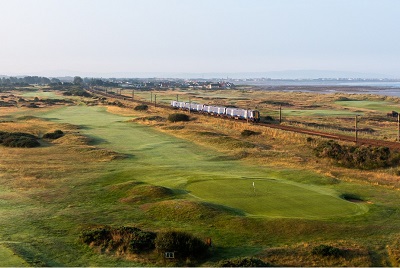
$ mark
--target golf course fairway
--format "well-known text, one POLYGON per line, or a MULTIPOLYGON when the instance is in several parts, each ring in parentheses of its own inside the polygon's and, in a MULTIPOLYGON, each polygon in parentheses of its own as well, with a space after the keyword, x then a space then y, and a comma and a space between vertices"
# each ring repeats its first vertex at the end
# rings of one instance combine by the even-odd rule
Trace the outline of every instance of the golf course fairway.
POLYGON ((35 115, 59 123, 68 123, 80 126, 80 133, 91 137, 97 146, 128 155, 127 159, 111 161, 109 172, 114 174, 114 181, 109 183, 121 183, 134 180, 149 184, 166 187, 184 192, 180 197, 218 204, 240 211, 247 215, 261 217, 306 218, 319 219, 345 217, 361 214, 367 211, 366 205, 347 201, 343 199, 327 185, 313 185, 299 182, 296 178, 303 171, 295 170, 280 175, 280 169, 272 170, 222 158, 222 154, 157 131, 149 127, 130 122, 131 117, 125 117, 107 112, 105 107, 70 106, 35 115))

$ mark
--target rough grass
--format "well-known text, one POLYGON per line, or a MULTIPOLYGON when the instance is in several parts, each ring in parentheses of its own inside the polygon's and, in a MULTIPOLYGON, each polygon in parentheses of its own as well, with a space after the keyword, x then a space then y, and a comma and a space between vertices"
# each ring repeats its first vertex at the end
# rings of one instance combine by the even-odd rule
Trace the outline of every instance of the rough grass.
POLYGON ((333 245, 343 251, 343 255, 338 257, 330 256, 323 257, 313 254, 312 253, 312 249, 319 245, 315 243, 304 243, 296 245, 283 247, 275 247, 268 249, 257 255, 260 258, 265 262, 267 262, 274 266, 284 267, 297 266, 297 263, 302 263, 302 266, 313 267, 324 267, 347 266, 355 267, 364 266, 373 266, 370 253, 368 249, 357 244, 345 241, 338 241, 333 245))

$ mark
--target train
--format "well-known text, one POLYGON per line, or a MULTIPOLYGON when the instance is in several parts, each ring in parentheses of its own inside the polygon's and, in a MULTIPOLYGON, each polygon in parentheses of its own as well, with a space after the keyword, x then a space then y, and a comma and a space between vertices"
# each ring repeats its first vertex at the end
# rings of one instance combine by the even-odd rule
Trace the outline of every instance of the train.
POLYGON ((248 120, 254 122, 260 122, 260 115, 259 111, 255 110, 248 109, 244 109, 232 107, 218 106, 208 105, 192 102, 171 101, 171 106, 177 109, 188 110, 192 111, 211 115, 224 117, 237 119, 248 120))

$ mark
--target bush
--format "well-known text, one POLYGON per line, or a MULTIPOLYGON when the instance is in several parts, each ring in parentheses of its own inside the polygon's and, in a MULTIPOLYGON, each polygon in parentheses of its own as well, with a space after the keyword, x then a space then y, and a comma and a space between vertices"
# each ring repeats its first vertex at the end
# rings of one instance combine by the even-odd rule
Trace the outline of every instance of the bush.
POLYGON ((315 141, 315 139, 311 137, 307 137, 306 141, 308 142, 306 143, 310 143, 315 141))
POLYGON ((64 135, 63 131, 59 130, 55 130, 54 132, 44 134, 43 137, 43 138, 48 139, 57 139, 63 136, 64 136, 64 135))
POLYGON ((316 156, 334 159, 339 165, 346 167, 352 168, 356 168, 368 170, 372 169, 392 166, 397 165, 400 161, 400 154, 391 152, 389 148, 385 147, 378 147, 356 146, 343 146, 334 141, 330 140, 319 143, 314 150, 316 154, 316 156))
POLYGON ((260 132, 257 132, 249 130, 244 130, 241 132, 241 136, 244 137, 248 137, 254 135, 260 135, 260 132))
POLYGON ((174 113, 176 114, 171 114, 168 116, 168 120, 172 122, 189 121, 190 119, 188 115, 186 114, 178 113, 174 113))
POLYGON ((236 258, 228 260, 224 260, 220 261, 217 265, 219 267, 266 267, 271 266, 270 264, 266 263, 259 259, 255 258, 252 258, 247 257, 243 258, 236 258))
POLYGON ((29 148, 37 147, 41 145, 40 144, 37 140, 35 136, 27 133, 15 132, 4 132, 0 131, 0 144, 1 144, 8 147, 29 148))
POLYGON ((269 116, 265 116, 265 121, 275 121, 275 119, 273 117, 269 116))
POLYGON ((139 253, 149 251, 155 249, 155 243, 156 233, 152 232, 144 231, 138 228, 134 227, 123 227, 113 228, 106 226, 105 227, 95 228, 97 229, 86 230, 82 232, 80 237, 83 243, 94 246, 98 246, 111 251, 116 250, 132 253, 139 253))
POLYGON ((139 111, 144 111, 148 110, 148 105, 144 104, 140 105, 139 105, 134 108, 134 110, 139 111))
POLYGON ((332 246, 326 245, 321 245, 314 247, 312 250, 312 254, 316 255, 325 256, 329 256, 338 257, 342 255, 343 254, 341 250, 338 248, 332 246))
POLYGON ((176 252, 175 257, 179 259, 192 258, 196 259, 203 257, 207 253, 208 247, 204 242, 197 238, 185 232, 170 231, 163 233, 159 233, 155 241, 155 245, 157 250, 162 253, 169 252, 176 252))

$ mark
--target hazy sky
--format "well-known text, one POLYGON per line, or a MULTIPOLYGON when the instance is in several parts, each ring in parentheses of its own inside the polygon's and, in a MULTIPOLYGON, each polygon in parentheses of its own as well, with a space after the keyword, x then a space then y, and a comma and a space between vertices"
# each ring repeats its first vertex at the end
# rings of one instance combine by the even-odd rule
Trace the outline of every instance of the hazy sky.
POLYGON ((0 20, 0 74, 52 74, 68 70, 85 74, 94 73, 137 72, 262 72, 288 70, 332 70, 376 73, 400 76, 400 0, 394 0, 0 0, 1 15, 0 20))

